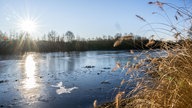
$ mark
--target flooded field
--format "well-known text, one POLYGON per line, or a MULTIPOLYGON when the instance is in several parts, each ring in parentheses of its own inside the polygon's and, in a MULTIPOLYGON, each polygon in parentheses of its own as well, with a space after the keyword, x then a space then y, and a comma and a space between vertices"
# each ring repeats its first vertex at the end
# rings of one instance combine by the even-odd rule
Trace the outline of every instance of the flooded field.
MULTIPOLYGON (((129 79, 129 76, 125 76, 125 72, 118 68, 115 72, 112 71, 118 61, 123 66, 128 62, 132 63, 136 62, 135 57, 136 55, 140 55, 141 51, 136 51, 133 55, 128 51, 88 51, 86 52, 64 52, 50 53, 28 53, 22 56, 0 56, 0 107, 29 108, 92 108, 94 100, 97 100, 99 104, 113 100, 115 95, 120 89, 120 82, 124 79, 129 79)), ((127 91, 131 90, 135 85, 126 87, 127 91)), ((145 55, 141 55, 138 60, 146 57, 145 55)), ((159 56, 154 52, 150 52, 149 54, 159 56)))

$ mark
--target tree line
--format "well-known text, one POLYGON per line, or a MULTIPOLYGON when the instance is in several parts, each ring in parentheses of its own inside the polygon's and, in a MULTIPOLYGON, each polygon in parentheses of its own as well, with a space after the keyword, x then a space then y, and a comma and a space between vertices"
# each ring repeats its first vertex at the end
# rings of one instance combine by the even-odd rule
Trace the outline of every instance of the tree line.
MULTIPOLYGON (((119 46, 115 47, 113 46, 115 42, 123 36, 121 33, 117 33, 116 35, 112 36, 108 36, 98 37, 90 39, 91 38, 86 39, 78 37, 75 36, 73 32, 69 31, 62 35, 58 35, 56 31, 51 31, 46 34, 39 39, 33 39, 31 35, 27 33, 15 33, 8 36, 7 34, 0 31, 0 54, 18 54, 26 52, 34 52, 32 51, 39 52, 55 52, 76 51, 82 51, 103 50, 123 50, 138 49, 136 50, 144 49, 148 49, 150 48, 145 45, 149 42, 149 39, 140 36, 134 35, 131 33, 125 35, 130 35, 134 38, 127 40, 123 40, 119 46)), ((152 48, 159 48, 159 45, 157 45, 152 48)), ((160 41, 156 40, 155 43, 160 43, 160 41)))

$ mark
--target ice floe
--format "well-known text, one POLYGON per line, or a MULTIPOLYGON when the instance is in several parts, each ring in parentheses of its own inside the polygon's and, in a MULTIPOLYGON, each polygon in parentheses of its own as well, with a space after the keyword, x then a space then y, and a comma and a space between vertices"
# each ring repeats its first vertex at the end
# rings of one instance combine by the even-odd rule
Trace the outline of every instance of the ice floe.
POLYGON ((78 89, 78 87, 65 88, 67 87, 63 86, 63 83, 61 82, 57 83, 56 85, 52 85, 50 86, 58 88, 56 91, 56 93, 60 95, 60 94, 67 93, 72 93, 70 92, 76 89, 78 89))

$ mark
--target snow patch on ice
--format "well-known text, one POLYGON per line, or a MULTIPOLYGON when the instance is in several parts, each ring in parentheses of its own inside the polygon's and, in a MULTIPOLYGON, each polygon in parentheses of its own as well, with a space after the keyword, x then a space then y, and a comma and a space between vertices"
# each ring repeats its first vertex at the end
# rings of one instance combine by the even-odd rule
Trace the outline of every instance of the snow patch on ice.
POLYGON ((60 88, 56 90, 56 93, 60 95, 61 94, 66 93, 70 93, 74 90, 79 88, 78 87, 66 88, 65 85, 64 87, 62 82, 61 82, 60 82, 55 85, 50 85, 53 87, 60 88))

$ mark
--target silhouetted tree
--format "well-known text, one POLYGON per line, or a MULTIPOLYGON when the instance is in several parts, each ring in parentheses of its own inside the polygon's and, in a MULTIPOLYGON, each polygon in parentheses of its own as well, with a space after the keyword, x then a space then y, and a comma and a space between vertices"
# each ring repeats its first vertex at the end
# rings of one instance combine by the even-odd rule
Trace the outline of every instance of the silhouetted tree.
POLYGON ((67 39, 68 42, 72 42, 70 41, 74 40, 75 36, 73 33, 74 32, 68 31, 67 31, 65 35, 67 39))
POLYGON ((48 40, 51 41, 55 42, 55 41, 57 35, 56 31, 52 30, 48 33, 47 37, 48 35, 48 40))

